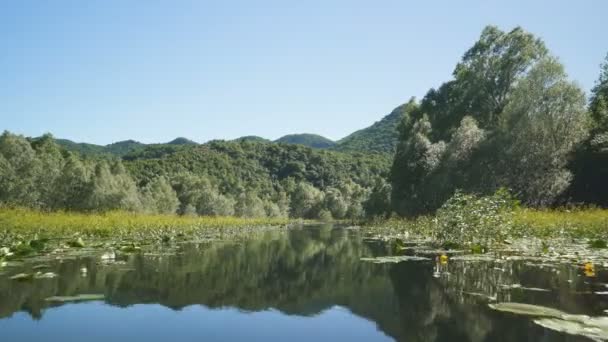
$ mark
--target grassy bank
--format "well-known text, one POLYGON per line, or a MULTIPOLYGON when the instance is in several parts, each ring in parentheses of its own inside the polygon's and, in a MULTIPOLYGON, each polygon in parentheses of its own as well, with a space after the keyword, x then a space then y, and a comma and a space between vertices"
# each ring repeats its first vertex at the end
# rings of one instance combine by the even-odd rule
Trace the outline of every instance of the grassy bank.
POLYGON ((276 218, 201 217, 197 216, 152 215, 118 211, 103 213, 44 212, 27 209, 0 208, 0 244, 6 245, 19 241, 26 241, 34 239, 73 239, 78 236, 85 239, 99 239, 132 240, 145 241, 149 242, 171 240, 177 237, 193 237, 214 234, 230 234, 245 231, 252 231, 264 227, 284 225, 289 223, 289 219, 276 218))
POLYGON ((567 237, 608 238, 608 209, 584 209, 562 210, 553 210, 519 209, 515 211, 513 218, 516 233, 542 237, 567 237))
MULTIPOLYGON (((514 237, 522 237, 526 236, 542 238, 575 238, 608 239, 608 209, 576 209, 572 210, 558 209, 539 209, 519 208, 510 213, 509 236, 514 237)), ((364 225, 372 233, 388 236, 407 233, 411 236, 426 237, 431 238, 441 226, 441 218, 430 216, 422 216, 415 219, 394 218, 386 220, 368 222, 364 225)), ((480 230, 486 229, 481 222, 480 230)))

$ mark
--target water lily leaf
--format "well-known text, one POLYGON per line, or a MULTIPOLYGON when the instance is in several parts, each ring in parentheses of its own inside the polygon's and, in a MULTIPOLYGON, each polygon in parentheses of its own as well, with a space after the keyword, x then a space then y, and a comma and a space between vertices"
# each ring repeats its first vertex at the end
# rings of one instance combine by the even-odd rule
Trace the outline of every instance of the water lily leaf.
POLYGON ((72 241, 68 241, 68 246, 76 248, 81 248, 85 247, 85 245, 83 240, 80 236, 78 239, 72 241))
POLYGON ((459 255, 452 257, 452 260, 456 261, 479 262, 488 262, 495 261, 495 257, 485 254, 478 254, 474 255, 459 255))
POLYGON ((104 300, 106 295, 102 294, 78 294, 80 295, 70 296, 54 296, 46 298, 46 301, 53 302, 76 302, 89 301, 104 300))
POLYGON ((42 273, 39 272, 34 275, 35 280, 36 279, 51 279, 57 277, 57 274, 52 272, 42 273))
POLYGON ((127 253, 133 253, 141 251, 141 247, 140 247, 133 245, 125 245, 127 246, 122 246, 120 249, 120 251, 127 253))
POLYGON ((32 267, 33 270, 37 270, 46 269, 51 268, 49 267, 51 266, 42 264, 40 265, 36 265, 32 267))
POLYGON ((46 242, 48 242, 48 239, 39 239, 37 240, 32 240, 29 242, 29 246, 33 249, 39 252, 43 250, 44 250, 46 242))
POLYGON ((541 288, 531 287, 525 287, 520 284, 513 284, 509 285, 505 284, 501 284, 500 287, 504 289, 517 289, 530 291, 545 292, 550 292, 550 290, 541 288))
POLYGON ((468 292, 464 291, 461 293, 476 297, 478 297, 486 299, 490 301, 496 301, 497 297, 495 295, 493 296, 488 295, 483 293, 475 292, 468 292))
POLYGON ((116 256, 115 252, 111 251, 112 252, 107 252, 101 255, 101 257, 100 257, 102 261, 111 261, 115 260, 116 256))
POLYGON ((545 328, 572 335, 584 336, 596 341, 608 341, 608 318, 589 318, 586 322, 576 321, 572 321, 554 318, 543 318, 534 320, 535 323, 545 328))
POLYGON ((561 318, 565 313, 559 310, 552 308, 529 304, 522 303, 508 302, 503 303, 489 304, 489 307, 495 310, 504 312, 508 312, 516 314, 541 317, 546 317, 561 318))
POLYGON ((431 259, 429 258, 417 256, 384 256, 382 257, 366 257, 359 259, 362 261, 370 262, 378 264, 385 263, 396 263, 408 261, 430 261, 431 259))
POLYGON ((34 274, 20 273, 10 277, 11 280, 22 281, 28 281, 33 279, 34 278, 34 274))

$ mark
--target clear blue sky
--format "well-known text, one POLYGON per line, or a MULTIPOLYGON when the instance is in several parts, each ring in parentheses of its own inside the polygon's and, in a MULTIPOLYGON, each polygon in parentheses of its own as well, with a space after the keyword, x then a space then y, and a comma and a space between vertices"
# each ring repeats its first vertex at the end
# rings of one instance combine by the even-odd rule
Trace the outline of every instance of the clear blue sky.
POLYGON ((599 65, 608 51, 608 0, 415 1, 288 1, 247 1, 61 0, 47 1, 7 0, 0 3, 0 128, 31 136, 49 132, 58 137, 103 144, 131 138, 148 143, 168 141, 180 135, 201 142, 216 138, 230 139, 245 135, 258 135, 273 139, 288 133, 311 132, 338 139, 379 119, 412 96, 421 97, 429 89, 450 78, 454 66, 466 49, 472 45, 485 25, 494 24, 507 31, 519 25, 541 37, 565 65, 569 75, 587 91, 592 87, 599 73, 599 65))

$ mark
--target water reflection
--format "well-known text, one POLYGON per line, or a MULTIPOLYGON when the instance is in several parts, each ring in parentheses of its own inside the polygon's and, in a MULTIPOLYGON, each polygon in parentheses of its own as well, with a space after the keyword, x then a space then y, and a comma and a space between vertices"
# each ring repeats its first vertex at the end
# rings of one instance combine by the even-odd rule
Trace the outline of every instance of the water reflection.
MULTIPOLYGON (((492 300, 522 302, 559 308, 566 312, 599 315, 608 308, 608 297, 592 293, 604 286, 607 276, 600 270, 594 269, 594 277, 585 277, 584 270, 569 266, 532 263, 524 261, 476 261, 451 258, 390 264, 376 264, 360 261, 361 257, 381 256, 393 253, 395 247, 376 241, 366 241, 355 231, 320 226, 283 233, 270 232, 259 238, 240 243, 205 243, 181 245, 176 254, 161 252, 150 255, 118 255, 117 262, 105 263, 97 256, 29 263, 20 268, 10 268, 0 278, 0 317, 7 321, 21 317, 16 312, 27 312, 32 318, 44 321, 58 304, 44 300, 49 297, 82 294, 104 294, 106 303, 116 307, 131 307, 137 304, 159 304, 165 307, 190 312, 193 305, 205 306, 200 310, 219 309, 235 310, 255 321, 264 312, 274 312, 278 315, 309 317, 325 322, 325 329, 337 329, 333 310, 340 307, 348 314, 374 323, 379 331, 377 335, 366 335, 365 340, 383 340, 388 336, 398 341, 490 341, 551 340, 576 341, 582 338, 558 334, 535 325, 526 318, 488 310, 487 303, 492 300), (52 271, 58 274, 57 278, 20 282, 8 278, 19 272, 31 272, 40 267, 44 272, 52 271)), ((103 310, 96 304, 87 303, 70 306, 72 310, 103 310)), ((239 326, 226 326, 224 340, 228 340, 229 332, 239 326)), ((137 310, 145 311, 157 306, 136 305, 137 310)), ((319 337, 310 331, 310 339, 319 337)), ((275 336, 279 340, 288 336, 275 336)))

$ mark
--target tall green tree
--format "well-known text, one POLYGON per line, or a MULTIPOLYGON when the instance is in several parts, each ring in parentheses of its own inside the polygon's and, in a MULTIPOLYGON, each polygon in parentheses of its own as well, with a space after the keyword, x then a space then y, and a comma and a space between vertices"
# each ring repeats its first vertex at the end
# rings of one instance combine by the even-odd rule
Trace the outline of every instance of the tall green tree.
POLYGON ((608 54, 600 68, 600 74, 591 94, 589 106, 589 124, 590 134, 584 143, 577 149, 570 167, 574 175, 574 181, 569 190, 567 200, 571 200, 575 202, 581 202, 597 204, 603 206, 608 206, 608 164, 608 54))
POLYGON ((13 205, 37 207, 41 207, 39 189, 37 185, 37 181, 43 173, 42 167, 31 144, 22 136, 15 135, 5 131, 0 137, 0 176, 0 202, 13 205))

